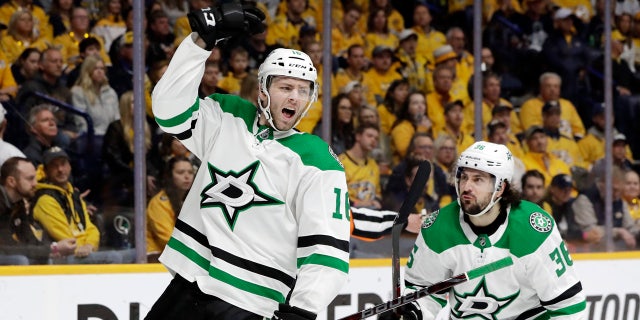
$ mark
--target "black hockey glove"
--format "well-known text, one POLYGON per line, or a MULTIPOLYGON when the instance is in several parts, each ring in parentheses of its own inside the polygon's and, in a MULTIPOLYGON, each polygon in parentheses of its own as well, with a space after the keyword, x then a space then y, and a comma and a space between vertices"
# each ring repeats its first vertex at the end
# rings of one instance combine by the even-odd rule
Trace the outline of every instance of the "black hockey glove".
POLYGON ((203 39, 206 44, 205 50, 210 50, 215 46, 218 41, 242 34, 247 35, 251 35, 263 32, 264 28, 263 21, 265 17, 264 13, 259 9, 252 5, 241 5, 239 2, 235 1, 230 3, 224 3, 215 7, 204 8, 198 11, 193 11, 187 14, 191 29, 199 35, 203 39))
POLYGON ((414 303, 409 303, 394 310, 388 311, 383 313, 378 316, 378 319, 383 320, 422 320, 422 314, 418 305, 414 303))
POLYGON ((279 304, 279 310, 275 311, 272 320, 316 320, 317 315, 309 311, 296 307, 285 304, 279 304))

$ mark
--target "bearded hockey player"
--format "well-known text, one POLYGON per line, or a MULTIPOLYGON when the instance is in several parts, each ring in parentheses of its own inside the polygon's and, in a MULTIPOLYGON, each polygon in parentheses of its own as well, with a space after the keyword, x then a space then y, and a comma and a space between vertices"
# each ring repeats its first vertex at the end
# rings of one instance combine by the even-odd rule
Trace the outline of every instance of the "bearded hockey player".
POLYGON ((586 319, 586 304, 580 281, 572 267, 573 262, 552 217, 535 204, 520 199, 519 194, 512 189, 511 181, 514 169, 512 155, 505 146, 481 141, 474 144, 463 152, 458 159, 455 183, 458 200, 433 213, 425 220, 407 265, 405 276, 406 292, 414 291, 447 278, 507 257, 512 257, 514 265, 458 285, 446 292, 425 297, 401 309, 402 319, 434 319, 438 313, 447 303, 447 292, 451 319, 586 319))
POLYGON ((309 57, 304 52, 288 49, 275 49, 258 69, 259 95, 258 106, 237 96, 214 94, 203 99, 198 99, 198 87, 211 49, 223 39, 262 32, 264 15, 254 7, 241 5, 234 2, 188 14, 193 33, 182 42, 153 93, 153 111, 157 122, 163 130, 175 136, 203 162, 180 213, 171 238, 159 259, 175 277, 145 319, 259 319, 268 318, 290 320, 314 319, 334 298, 347 279, 349 263, 349 211, 347 188, 344 170, 327 144, 318 137, 293 130, 318 95, 317 73, 309 57))

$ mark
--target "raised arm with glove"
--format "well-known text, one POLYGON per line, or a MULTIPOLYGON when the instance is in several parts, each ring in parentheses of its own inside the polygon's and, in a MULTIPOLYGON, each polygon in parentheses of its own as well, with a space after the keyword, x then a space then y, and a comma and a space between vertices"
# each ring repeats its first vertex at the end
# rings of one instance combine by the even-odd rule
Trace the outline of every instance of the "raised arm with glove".
POLYGON ((264 13, 254 6, 243 5, 237 2, 224 3, 219 6, 204 8, 198 11, 193 11, 187 14, 188 19, 192 30, 197 33, 204 41, 206 45, 205 49, 210 50, 219 42, 238 35, 252 35, 264 32, 265 28, 263 24, 265 17, 264 13))

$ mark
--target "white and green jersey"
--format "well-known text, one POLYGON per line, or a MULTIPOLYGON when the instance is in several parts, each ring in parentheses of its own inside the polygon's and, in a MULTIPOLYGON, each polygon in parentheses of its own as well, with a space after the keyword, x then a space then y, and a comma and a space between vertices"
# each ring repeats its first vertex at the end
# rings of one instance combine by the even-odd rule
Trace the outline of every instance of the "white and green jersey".
POLYGON ((350 228, 347 186, 343 168, 326 143, 316 136, 295 131, 277 132, 257 124, 257 108, 249 102, 233 95, 213 95, 204 99, 198 99, 198 86, 203 75, 205 62, 210 53, 195 45, 191 37, 187 37, 178 48, 167 70, 153 91, 153 113, 162 130, 175 135, 202 163, 181 210, 172 236, 159 259, 167 268, 190 281, 196 281, 201 290, 234 305, 269 318, 290 293, 289 304, 316 313, 323 312, 347 280, 349 255, 348 245, 350 228))
MULTIPOLYGON (((552 218, 538 206, 523 200, 517 207, 510 209, 506 221, 491 235, 476 235, 464 219, 458 203, 454 202, 435 212, 426 219, 407 264, 405 279, 407 291, 412 291, 509 256, 513 259, 514 265, 490 273, 482 277, 457 285, 447 292, 452 319, 586 319, 586 304, 580 281, 572 267, 573 262, 552 218)), ((445 293, 421 298, 419 303, 424 319, 432 319, 447 302, 445 293)))

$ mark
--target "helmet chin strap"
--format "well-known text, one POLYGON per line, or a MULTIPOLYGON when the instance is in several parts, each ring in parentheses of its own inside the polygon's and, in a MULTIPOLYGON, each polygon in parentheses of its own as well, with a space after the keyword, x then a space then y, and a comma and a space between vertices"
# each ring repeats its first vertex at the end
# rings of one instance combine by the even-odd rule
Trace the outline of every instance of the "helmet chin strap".
POLYGON ((267 105, 265 106, 262 105, 262 100, 258 97, 258 102, 259 108, 261 112, 265 117, 265 118, 273 130, 277 132, 281 132, 280 131, 275 125, 273 121, 273 116, 271 115, 270 108, 271 100, 270 102, 270 97, 269 92, 263 89, 263 93, 266 95, 267 99, 267 105))

